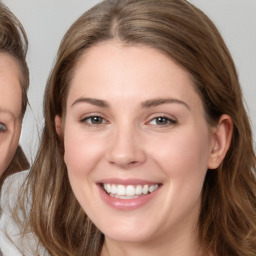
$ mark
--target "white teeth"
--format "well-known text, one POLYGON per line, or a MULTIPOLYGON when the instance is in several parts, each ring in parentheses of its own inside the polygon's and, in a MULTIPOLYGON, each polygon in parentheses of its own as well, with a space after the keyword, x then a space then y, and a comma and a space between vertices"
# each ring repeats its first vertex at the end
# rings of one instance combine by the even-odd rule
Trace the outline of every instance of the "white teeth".
POLYGON ((110 193, 111 191, 111 185, 109 184, 107 184, 107 192, 110 193))
POLYGON ((112 185, 111 188, 111 193, 115 194, 117 192, 117 188, 116 185, 112 185))
POLYGON ((149 188, 149 192, 151 193, 155 190, 155 186, 153 185, 152 184, 149 188))
POLYGON ((117 198, 126 199, 135 198, 142 194, 144 195, 154 192, 159 186, 158 184, 152 185, 146 185, 148 184, 142 185, 129 185, 125 186, 123 185, 107 184, 103 184, 104 190, 109 194, 117 198))
MULTIPOLYGON (((121 185, 118 185, 117 187, 116 194, 122 196, 126 194, 126 191, 125 186, 121 185)), ((109 193, 113 194, 115 193, 112 193, 112 191, 109 193)))
POLYGON ((148 185, 144 185, 143 188, 143 192, 142 190, 143 194, 147 194, 148 192, 149 185, 148 187, 148 185))
POLYGON ((126 195, 129 196, 134 196, 135 194, 135 188, 133 186, 129 185, 126 187, 126 195))
POLYGON ((137 196, 138 195, 142 194, 142 187, 143 186, 140 185, 136 186, 135 192, 137 196))

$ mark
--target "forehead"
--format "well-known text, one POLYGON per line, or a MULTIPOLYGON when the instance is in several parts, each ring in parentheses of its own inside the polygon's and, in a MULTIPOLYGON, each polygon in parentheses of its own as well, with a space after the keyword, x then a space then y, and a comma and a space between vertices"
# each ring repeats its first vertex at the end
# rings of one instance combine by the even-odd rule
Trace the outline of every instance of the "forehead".
POLYGON ((0 98, 0 111, 9 112, 15 117, 17 117, 20 115, 21 111, 22 92, 20 82, 20 72, 19 65, 15 58, 5 53, 0 53, 0 93, 1 91, 0 98))
POLYGON ((150 47, 141 45, 129 46, 111 41, 107 41, 94 46, 84 53, 77 64, 70 86, 68 98, 68 106, 74 98, 83 96, 86 97, 102 98, 108 101, 114 99, 125 100, 131 98, 134 100, 138 98, 143 101, 149 98, 174 97, 184 100, 189 100, 190 97, 196 97, 200 101, 199 96, 195 90, 194 85, 188 72, 169 57, 160 51, 150 47))

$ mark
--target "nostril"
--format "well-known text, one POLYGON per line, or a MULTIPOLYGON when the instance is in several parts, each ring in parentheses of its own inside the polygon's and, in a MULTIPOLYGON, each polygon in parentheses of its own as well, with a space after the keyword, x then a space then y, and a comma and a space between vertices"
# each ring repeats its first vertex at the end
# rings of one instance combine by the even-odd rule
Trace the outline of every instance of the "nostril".
POLYGON ((123 162, 121 161, 110 161, 108 162, 112 165, 115 165, 122 166, 122 168, 129 168, 137 165, 141 162, 137 161, 126 161, 128 162, 124 161, 123 162))
POLYGON ((134 165, 138 163, 138 161, 132 161, 127 164, 129 165, 134 165))

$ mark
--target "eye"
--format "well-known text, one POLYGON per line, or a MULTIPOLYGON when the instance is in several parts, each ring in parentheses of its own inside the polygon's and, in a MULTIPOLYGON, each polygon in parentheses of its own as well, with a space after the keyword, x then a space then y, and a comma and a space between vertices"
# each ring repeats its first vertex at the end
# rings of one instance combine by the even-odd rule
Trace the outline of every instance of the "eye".
POLYGON ((90 126, 91 125, 99 125, 107 123, 105 119, 99 116, 94 115, 96 116, 91 116, 83 118, 81 121, 83 123, 85 123, 90 126))
POLYGON ((177 122, 176 120, 163 116, 160 116, 156 117, 152 119, 148 122, 150 125, 165 126, 176 124, 177 122))
POLYGON ((0 132, 6 132, 7 131, 7 127, 2 123, 0 121, 0 132))

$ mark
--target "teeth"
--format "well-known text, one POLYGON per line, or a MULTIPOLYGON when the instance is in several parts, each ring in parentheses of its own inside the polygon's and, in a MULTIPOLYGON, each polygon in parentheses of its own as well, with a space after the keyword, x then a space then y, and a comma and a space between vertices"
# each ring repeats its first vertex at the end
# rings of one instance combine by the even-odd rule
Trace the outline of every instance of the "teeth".
POLYGON ((137 196, 138 195, 142 194, 142 191, 143 189, 141 185, 140 185, 136 186, 135 192, 137 196))
POLYGON ((112 185, 111 187, 111 191, 114 195, 117 191, 117 187, 114 185, 112 185))
POLYGON ((133 186, 129 185, 128 187, 127 185, 126 191, 126 195, 129 196, 134 196, 135 194, 135 188, 133 186))
POLYGON ((158 187, 158 185, 151 185, 149 188, 149 192, 151 193, 157 189, 158 187))
POLYGON ((143 192, 142 190, 143 194, 147 194, 148 192, 149 185, 148 187, 148 185, 144 185, 143 188, 143 192))
POLYGON ((111 192, 111 188, 110 184, 107 184, 107 192, 110 193, 111 192))
POLYGON ((148 184, 142 185, 129 185, 125 186, 123 185, 107 184, 103 184, 104 190, 109 194, 117 198, 125 199, 129 199, 138 197, 140 195, 145 195, 153 192, 160 186, 156 184, 154 185, 146 185, 148 184))
MULTIPOLYGON (((124 186, 122 185, 118 185, 116 191, 116 194, 121 196, 124 196, 126 194, 126 190, 124 186)), ((109 193, 114 194, 115 194, 115 193, 112 193, 112 191, 109 193)), ((114 184, 113 186, 115 186, 114 184)))

